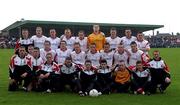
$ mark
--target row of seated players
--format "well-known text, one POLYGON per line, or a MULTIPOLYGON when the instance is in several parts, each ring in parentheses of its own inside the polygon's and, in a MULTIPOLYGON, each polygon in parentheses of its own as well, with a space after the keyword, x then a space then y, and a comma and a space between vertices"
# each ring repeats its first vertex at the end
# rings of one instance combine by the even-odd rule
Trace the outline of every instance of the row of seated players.
MULTIPOLYGON (((170 74, 166 65, 164 61, 161 59, 159 51, 153 51, 154 58, 149 62, 148 61, 147 67, 143 67, 142 61, 137 61, 135 66, 130 68, 131 69, 127 68, 124 61, 119 61, 117 65, 112 68, 107 65, 107 61, 101 58, 99 67, 93 67, 91 60, 86 60, 83 65, 73 63, 71 57, 67 57, 63 65, 59 65, 53 61, 52 57, 53 57, 51 53, 46 54, 46 62, 41 65, 37 66, 33 66, 33 62, 31 60, 26 54, 25 47, 19 47, 19 53, 11 58, 9 76, 10 81, 9 86, 9 91, 14 91, 18 89, 19 85, 23 84, 23 88, 27 91, 33 91, 31 90, 39 91, 54 92, 63 91, 68 84, 72 92, 75 92, 82 96, 88 95, 89 91, 94 88, 98 90, 100 94, 108 94, 112 92, 125 92, 125 93, 130 91, 136 94, 147 94, 156 93, 157 87, 162 93, 168 87, 171 81, 170 78, 170 74)), ((39 59, 39 49, 35 47, 33 51, 34 53, 33 57, 39 59)))

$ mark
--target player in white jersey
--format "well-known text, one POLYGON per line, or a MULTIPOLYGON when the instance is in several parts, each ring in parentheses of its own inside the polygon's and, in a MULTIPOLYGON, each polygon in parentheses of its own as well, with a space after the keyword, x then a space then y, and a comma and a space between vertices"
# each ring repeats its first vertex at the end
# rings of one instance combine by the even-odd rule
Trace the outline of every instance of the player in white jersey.
POLYGON ((44 62, 46 61, 46 55, 47 53, 51 53, 54 61, 55 54, 56 54, 54 50, 51 49, 51 43, 50 42, 46 40, 44 43, 44 48, 42 49, 40 49, 40 55, 44 62))
POLYGON ((9 69, 10 70, 9 73, 9 80, 10 78, 9 89, 7 90, 12 91, 14 91, 18 89, 19 84, 23 82, 21 81, 24 80, 24 84, 23 87, 24 87, 23 89, 27 91, 30 91, 29 87, 31 84, 32 74, 31 76, 32 64, 31 59, 29 59, 26 55, 25 47, 24 46, 20 46, 18 51, 19 51, 17 55, 13 55, 10 62, 9 69))
POLYGON ((149 63, 148 62, 151 73, 152 77, 152 93, 155 93, 157 89, 158 87, 159 89, 159 90, 162 94, 166 89, 169 85, 170 85, 171 81, 170 69, 169 68, 165 62, 160 56, 160 52, 158 50, 154 50, 156 51, 153 51, 153 58, 149 63))
POLYGON ((127 50, 129 51, 131 56, 130 55, 129 62, 129 66, 131 67, 135 67, 136 66, 136 62, 139 61, 140 61, 144 64, 142 65, 146 65, 149 60, 149 59, 146 55, 145 53, 144 55, 144 52, 138 49, 137 46, 136 42, 131 42, 130 46, 131 44, 131 49, 127 50))
POLYGON ((54 50, 58 49, 60 42, 60 37, 59 39, 56 35, 56 30, 54 29, 50 29, 50 37, 46 39, 49 41, 50 41, 51 45, 51 49, 54 50))
POLYGON ((87 37, 85 37, 85 34, 83 30, 80 30, 78 33, 78 37, 76 37, 76 42, 79 42, 81 47, 81 50, 85 52, 87 51, 87 37))
POLYGON ((60 74, 59 76, 60 72, 59 65, 57 64, 53 61, 53 57, 51 53, 47 53, 46 57, 47 61, 42 65, 41 64, 41 68, 38 72, 38 87, 37 85, 38 90, 43 91, 47 90, 46 91, 47 93, 51 93, 51 91, 57 91, 59 86, 59 84, 60 78, 59 80, 60 74))
POLYGON ((60 43, 60 48, 56 50, 55 60, 58 64, 63 65, 66 58, 69 57, 70 57, 71 51, 72 50, 68 49, 67 49, 66 45, 67 47, 66 41, 62 40, 60 43))
POLYGON ((33 54, 34 46, 33 45, 29 45, 28 47, 28 51, 26 52, 26 56, 29 60, 30 58, 32 62, 33 60, 33 54))
POLYGON ((110 48, 110 44, 109 43, 105 43, 104 46, 104 51, 103 49, 100 53, 101 55, 101 59, 105 59, 107 62, 107 64, 111 69, 113 61, 114 51, 113 52, 110 48))
POLYGON ((148 51, 150 51, 150 45, 148 41, 144 39, 144 36, 142 32, 138 32, 137 35, 137 40, 135 41, 137 44, 138 48, 144 52, 144 53, 148 55, 148 51))
POLYGON ((35 47, 39 47, 40 49, 44 47, 44 43, 47 39, 47 37, 43 35, 42 34, 42 28, 40 27, 36 27, 36 35, 33 35, 31 38, 32 42, 33 40, 34 46, 35 47))
POLYGON ((71 54, 72 61, 73 63, 83 65, 85 63, 85 59, 86 55, 84 51, 81 51, 80 44, 81 43, 76 42, 74 45, 74 50, 71 54))
POLYGON ((26 49, 27 52, 28 50, 28 46, 33 45, 33 41, 29 38, 29 33, 28 29, 22 29, 22 38, 19 38, 21 39, 16 42, 15 50, 17 50, 20 46, 24 46, 26 49))
POLYGON ((40 49, 37 47, 35 47, 33 51, 33 62, 32 60, 33 64, 32 62, 33 66, 33 71, 37 72, 40 68, 40 67, 44 62, 42 58, 40 56, 40 49))
POLYGON ((118 44, 120 44, 121 40, 121 38, 117 36, 117 32, 116 28, 111 28, 110 32, 111 36, 106 38, 106 43, 107 41, 110 45, 110 47, 113 51, 114 50, 117 48, 118 44))
POLYGON ((131 35, 132 33, 130 29, 126 29, 125 31, 125 35, 127 35, 121 38, 121 43, 123 43, 125 49, 130 49, 131 47, 130 46, 131 42, 136 41, 136 37, 135 37, 131 35))
POLYGON ((92 66, 97 67, 101 66, 100 65, 99 60, 100 62, 101 53, 100 55, 99 51, 96 50, 96 45, 97 44, 93 43, 90 45, 90 49, 87 53, 86 59, 90 60, 92 62, 92 66))
POLYGON ((64 35, 62 35, 60 39, 61 39, 62 42, 62 40, 66 41, 67 45, 67 48, 71 50, 72 51, 73 50, 73 46, 75 42, 75 37, 73 37, 70 29, 68 27, 66 30, 65 28, 64 35))
POLYGON ((120 61, 123 61, 124 62, 126 67, 128 67, 128 62, 129 64, 128 60, 130 56, 130 53, 124 48, 123 44, 119 44, 115 53, 114 54, 113 66, 117 66, 115 65, 119 64, 120 61))

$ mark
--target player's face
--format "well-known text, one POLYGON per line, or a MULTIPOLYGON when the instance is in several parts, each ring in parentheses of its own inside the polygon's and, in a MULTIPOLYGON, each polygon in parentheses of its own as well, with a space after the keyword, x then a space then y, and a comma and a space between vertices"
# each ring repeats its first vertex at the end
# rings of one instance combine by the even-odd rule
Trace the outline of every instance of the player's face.
POLYGON ((131 47, 132 51, 136 51, 137 49, 137 45, 136 44, 132 44, 131 47))
POLYGON ((86 69, 90 70, 92 65, 90 62, 86 62, 85 65, 86 69))
POLYGON ((124 50, 124 46, 122 45, 118 45, 118 50, 119 52, 123 52, 124 50))
POLYGON ((108 68, 107 67, 107 63, 101 63, 101 65, 102 69, 108 68))
POLYGON ((143 35, 144 34, 140 33, 137 35, 137 39, 141 41, 142 39, 143 41, 143 35))
POLYGON ((46 49, 50 49, 50 45, 51 47, 50 43, 44 43, 44 48, 46 49))
POLYGON ((65 65, 67 66, 71 66, 72 62, 71 60, 65 60, 65 65))
POLYGON ((136 66, 137 70, 142 71, 143 70, 143 66, 140 62, 140 64, 136 64, 136 66))
POLYGON ((66 48, 66 43, 65 42, 61 42, 60 44, 60 48, 62 48, 62 49, 66 48))
POLYGON ((104 51, 109 51, 110 50, 110 46, 108 45, 104 45, 104 51))
POLYGON ((126 68, 124 63, 120 63, 119 65, 119 69, 122 70, 124 70, 126 68))
POLYGON ((131 30, 125 30, 125 34, 127 37, 131 37, 131 33, 132 35, 131 30))
POLYGON ((111 37, 115 38, 117 35, 117 31, 115 30, 111 30, 110 33, 111 33, 111 37))
POLYGON ((90 50, 93 52, 97 51, 96 50, 96 46, 95 45, 91 45, 90 50))
POLYGON ((26 30, 23 30, 22 33, 22 37, 26 39, 28 38, 29 34, 30 33, 26 30))
POLYGON ((19 54, 21 57, 25 56, 26 53, 25 48, 19 48, 19 54))
POLYGON ((159 57, 159 52, 154 52, 153 54, 154 58, 158 59, 159 57))
POLYGON ((46 55, 47 63, 52 63, 52 55, 46 55))
POLYGON ((94 25, 93 27, 93 31, 96 32, 98 32, 100 29, 99 25, 94 25))
POLYGON ((35 50, 37 49, 33 50, 33 57, 39 57, 40 53, 39 50, 35 50))
POLYGON ((32 54, 34 49, 35 48, 31 46, 27 48, 29 49, 28 50, 29 54, 32 54))
POLYGON ((41 36, 42 34, 42 29, 40 28, 36 28, 36 35, 41 36))
POLYGON ((80 52, 81 50, 80 46, 78 45, 74 45, 75 52, 80 52))
POLYGON ((83 39, 84 37, 84 33, 82 32, 80 32, 78 33, 79 39, 83 39))
POLYGON ((71 30, 67 29, 66 31, 65 29, 65 35, 66 37, 70 37, 71 35, 71 30))
POLYGON ((51 31, 50 29, 50 34, 52 38, 55 38, 56 36, 56 32, 53 28, 51 31))

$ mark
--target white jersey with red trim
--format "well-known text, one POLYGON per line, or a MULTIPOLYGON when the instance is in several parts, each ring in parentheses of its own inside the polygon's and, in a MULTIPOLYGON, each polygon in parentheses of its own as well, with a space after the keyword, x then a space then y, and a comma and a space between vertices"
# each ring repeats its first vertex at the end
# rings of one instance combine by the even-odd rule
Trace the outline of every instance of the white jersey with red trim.
POLYGON ((83 51, 81 51, 78 55, 74 50, 71 54, 71 56, 73 63, 78 64, 84 65, 86 56, 86 53, 83 51))
POLYGON ((28 65, 32 70, 32 59, 31 58, 26 56, 23 58, 21 58, 17 55, 13 55, 11 58, 9 67, 12 72, 14 71, 14 67, 17 66, 23 66, 28 65))
POLYGON ((44 48, 44 43, 47 39, 47 37, 43 35, 44 36, 38 37, 36 36, 38 35, 33 35, 31 38, 31 39, 33 42, 34 43, 34 47, 37 47, 41 49, 42 48, 44 48))
POLYGON ((119 43, 120 45, 121 39, 120 37, 117 37, 113 39, 111 37, 107 37, 106 39, 106 43, 107 41, 110 45, 111 50, 112 49, 116 49, 118 45, 119 43))
POLYGON ((56 74, 60 74, 60 72, 59 65, 54 62, 50 63, 52 64, 43 63, 45 64, 41 65, 41 70, 45 71, 51 73, 49 72, 54 72, 56 74))
POLYGON ((60 44, 60 38, 56 37, 57 38, 53 38, 50 37, 46 39, 51 43, 51 49, 54 50, 58 49, 58 47, 60 44))
POLYGON ((67 45, 67 48, 71 50, 71 52, 74 48, 74 44, 76 40, 75 41, 75 37, 70 37, 68 40, 65 35, 64 37, 61 38, 63 39, 60 39, 66 41, 67 45))
POLYGON ((92 54, 91 51, 88 51, 86 58, 87 59, 91 61, 92 62, 92 66, 97 67, 101 66, 100 65, 99 63, 101 55, 98 51, 96 53, 92 54))
POLYGON ((157 60, 153 60, 155 59, 152 60, 147 64, 151 67, 149 68, 159 69, 163 69, 167 72, 169 72, 169 69, 167 65, 164 60, 161 59, 157 60))
POLYGON ((47 53, 51 53, 52 55, 53 59, 53 61, 56 53, 53 49, 52 51, 52 49, 48 51, 45 51, 45 49, 40 49, 40 56, 43 60, 45 62, 46 61, 46 57, 47 53))
POLYGON ((42 58, 40 57, 36 58, 33 58, 33 66, 39 66, 43 64, 44 62, 42 58))
MULTIPOLYGON (((150 48, 150 45, 148 41, 147 40, 139 41, 136 40, 135 42, 137 43, 137 46, 140 50, 146 48, 150 48)), ((146 51, 142 51, 146 54, 148 54, 148 52, 146 51)))
POLYGON ((129 56, 128 56, 127 52, 124 51, 121 55, 117 50, 114 54, 114 65, 120 64, 119 63, 120 61, 124 61, 126 66, 127 68, 128 66, 128 60, 129 56))
POLYGON ((22 37, 19 41, 20 44, 23 45, 32 45, 33 44, 33 40, 29 38, 27 39, 22 39, 22 37))
POLYGON ((68 49, 64 51, 60 50, 62 49, 58 49, 54 52, 56 52, 55 59, 55 60, 58 64, 63 65, 66 58, 69 57, 70 57, 71 51, 72 50, 68 49))
POLYGON ((125 36, 121 38, 121 42, 123 43, 125 49, 130 49, 131 47, 130 46, 131 42, 136 41, 136 37, 132 36, 131 37, 129 40, 126 36, 125 36))
POLYGON ((76 37, 76 42, 79 42, 81 47, 81 50, 85 52, 87 51, 87 37, 84 37, 84 39, 80 40, 79 37, 76 37))
POLYGON ((137 50, 134 54, 134 51, 133 53, 131 49, 127 50, 129 51, 131 56, 129 58, 129 66, 136 66, 136 62, 138 61, 142 61, 143 64, 148 62, 149 58, 145 55, 147 54, 144 54, 144 52, 140 50, 137 50))
POLYGON ((60 68, 60 72, 64 74, 71 74, 76 72, 77 70, 76 64, 72 63, 72 66, 70 67, 65 66, 67 65, 62 65, 60 68))
POLYGON ((111 51, 107 53, 103 51, 100 52, 101 56, 101 59, 105 59, 107 61, 107 65, 110 67, 112 67, 113 60, 114 52, 115 51, 111 51))

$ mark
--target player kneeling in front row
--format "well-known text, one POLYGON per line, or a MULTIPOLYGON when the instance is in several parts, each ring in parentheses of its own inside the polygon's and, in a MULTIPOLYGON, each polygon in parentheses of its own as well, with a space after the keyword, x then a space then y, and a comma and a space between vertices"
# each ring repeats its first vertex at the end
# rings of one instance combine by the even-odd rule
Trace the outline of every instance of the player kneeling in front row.
POLYGON ((41 91, 46 91, 47 93, 51 93, 52 91, 56 91, 58 87, 59 79, 60 75, 59 74, 59 66, 52 60, 53 58, 51 53, 47 53, 46 57, 47 61, 42 65, 40 70, 37 72, 38 76, 38 90, 41 91))
POLYGON ((129 91, 130 83, 130 79, 131 75, 129 70, 128 69, 127 67, 126 69, 125 62, 124 61, 120 61, 118 65, 115 67, 118 67, 113 69, 115 69, 114 74, 114 83, 112 87, 114 88, 112 88, 115 92, 120 93, 127 93, 129 91))
POLYGON ((107 61, 105 59, 101 59, 103 60, 100 60, 100 66, 97 71, 97 86, 98 90, 104 94, 110 94, 111 90, 112 80, 112 73, 110 68, 107 64, 107 61))
POLYGON ((31 70, 31 59, 26 56, 26 52, 25 47, 21 46, 18 51, 19 51, 17 55, 13 55, 11 59, 9 69, 10 69, 9 74, 10 72, 10 78, 9 89, 7 90, 12 91, 13 91, 17 90, 19 86, 21 81, 24 80, 23 89, 27 91, 30 91, 28 87, 30 87, 31 83, 31 77, 32 79, 31 70))
POLYGON ((150 95, 151 78, 150 71, 148 68, 143 68, 143 65, 141 61, 137 61, 136 63, 136 67, 135 71, 132 71, 131 80, 132 85, 131 88, 135 95, 136 94, 144 94, 142 95, 146 94, 150 95))
POLYGON ((153 54, 154 58, 149 62, 150 69, 152 78, 152 87, 151 92, 154 93, 156 92, 157 88, 159 88, 159 90, 162 94, 170 84, 171 82, 170 77, 170 73, 169 69, 164 60, 162 60, 160 56, 160 52, 156 50, 156 51, 153 52, 153 54))
POLYGON ((72 64, 72 60, 71 57, 67 57, 65 60, 64 64, 60 66, 60 82, 61 88, 60 86, 61 90, 60 88, 61 91, 64 90, 65 86, 70 86, 71 91, 74 92, 79 92, 79 95, 82 95, 81 87, 80 85, 80 81, 78 77, 79 67, 79 66, 74 64, 73 62, 72 64))
POLYGON ((86 60, 85 63, 85 65, 82 69, 80 73, 81 87, 82 87, 83 95, 89 95, 89 94, 92 89, 95 89, 96 81, 97 77, 96 76, 96 71, 97 69, 92 66, 92 62, 90 60, 86 60))

